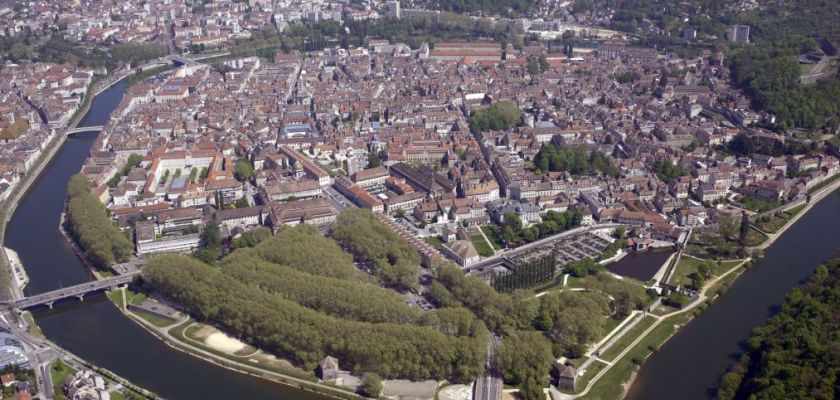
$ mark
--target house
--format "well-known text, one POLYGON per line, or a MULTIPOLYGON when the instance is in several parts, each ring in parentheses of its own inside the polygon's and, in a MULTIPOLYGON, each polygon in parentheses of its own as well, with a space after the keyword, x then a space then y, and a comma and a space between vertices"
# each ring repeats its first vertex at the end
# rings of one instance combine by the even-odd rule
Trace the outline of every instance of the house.
POLYGON ((254 227, 260 224, 261 220, 261 207, 244 207, 246 208, 227 209, 216 211, 213 217, 220 225, 225 225, 230 231, 237 226, 247 228, 254 227))
POLYGON ((555 363, 552 371, 552 375, 555 379, 556 385, 558 388, 571 391, 575 391, 576 383, 577 371, 574 367, 561 364, 562 363, 555 363))
POLYGON ((9 387, 13 385, 16 382, 15 375, 11 373, 7 373, 0 376, 0 384, 1 382, 4 387, 9 387))
POLYGON ((462 267, 468 267, 480 261, 480 257, 471 241, 467 240, 456 240, 441 246, 441 251, 446 255, 452 259, 462 267))
POLYGON ((318 369, 317 373, 323 381, 336 380, 340 371, 338 361, 336 358, 329 356, 325 356, 318 364, 318 369))
POLYGON ((359 186, 366 188, 380 185, 384 185, 386 180, 390 176, 386 168, 382 166, 378 167, 362 170, 351 175, 351 180, 359 186))

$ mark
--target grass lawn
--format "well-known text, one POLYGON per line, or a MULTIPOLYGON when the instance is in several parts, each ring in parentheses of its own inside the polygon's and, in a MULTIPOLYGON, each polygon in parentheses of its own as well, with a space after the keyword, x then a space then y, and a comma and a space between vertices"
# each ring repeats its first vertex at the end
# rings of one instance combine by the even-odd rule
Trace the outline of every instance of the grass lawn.
POLYGON ((707 290, 707 296, 710 297, 716 294, 722 294, 726 292, 734 281, 746 270, 743 266, 731 273, 717 282, 707 290))
POLYGON ((790 220, 804 209, 806 205, 804 204, 783 212, 778 216, 774 216, 770 217, 766 220, 758 221, 757 226, 762 230, 766 232, 773 233, 777 232, 781 228, 790 220))
POLYGON ((145 293, 139 293, 126 289, 126 297, 129 304, 135 305, 139 305, 143 303, 148 297, 145 293))
POLYGON ((63 384, 67 377, 75 373, 76 370, 65 364, 60 358, 52 363, 50 370, 51 377, 55 394, 55 400, 62 400, 66 399, 63 390, 63 384))
POLYGON ((571 391, 563 390, 558 388, 559 392, 571 394, 577 393, 585 389, 591 379, 607 366, 607 364, 596 360, 590 364, 584 372, 584 374, 578 377, 576 385, 577 390, 573 392, 571 391))
MULTIPOLYGON (((690 257, 682 256, 675 270, 671 280, 669 283, 673 285, 679 285, 686 286, 691 284, 692 280, 690 276, 697 272, 700 265, 708 261, 706 260, 690 257)), ((711 271, 711 265, 714 262, 709 262, 710 270, 711 271)))
POLYGON ((629 352, 622 358, 616 361, 613 367, 601 377, 598 382, 583 399, 592 400, 612 400, 620 398, 624 389, 624 385, 629 379, 639 364, 643 363, 646 357, 668 339, 676 330, 676 325, 683 325, 692 317, 686 313, 663 321, 655 328, 629 352))
POLYGON ((109 396, 111 400, 127 400, 128 398, 122 394, 116 391, 113 391, 109 393, 109 396))
POLYGON ((739 202, 747 209, 756 212, 763 212, 771 210, 781 205, 781 203, 768 201, 763 200, 748 196, 744 196, 739 202))
POLYGON ((424 239, 425 242, 431 246, 438 250, 442 247, 443 243, 441 239, 435 236, 429 236, 424 239))
POLYGON ((646 316, 638 322, 638 323, 619 339, 609 348, 601 354, 600 358, 608 361, 612 361, 631 343, 638 338, 639 335, 651 326, 655 322, 655 318, 646 316))
POLYGON ((618 326, 625 319, 617 319, 612 317, 608 317, 607 316, 606 321, 604 328, 605 333, 608 334, 618 326))
POLYGON ((479 234, 477 235, 473 235, 469 237, 479 255, 482 257, 488 257, 493 255, 494 251, 484 238, 479 234))
POLYGON ((766 235, 755 229, 752 226, 747 235, 747 247, 752 247, 760 245, 765 242, 768 238, 766 235))
POLYGON ((28 331, 31 336, 38 338, 45 338, 40 328, 35 321, 30 312, 24 311, 21 315, 26 322, 28 327, 28 331))
POLYGON ((133 314, 151 323, 156 326, 161 328, 168 327, 174 324, 172 320, 165 318, 149 313, 141 311, 129 311, 133 314))
POLYGON ((124 307, 123 297, 123 293, 121 289, 111 291, 106 294, 109 298, 119 309, 123 309, 124 307))
POLYGON ((490 226, 482 226, 481 228, 487 237, 491 244, 495 250, 500 250, 503 248, 502 244, 502 240, 498 237, 495 230, 490 226))

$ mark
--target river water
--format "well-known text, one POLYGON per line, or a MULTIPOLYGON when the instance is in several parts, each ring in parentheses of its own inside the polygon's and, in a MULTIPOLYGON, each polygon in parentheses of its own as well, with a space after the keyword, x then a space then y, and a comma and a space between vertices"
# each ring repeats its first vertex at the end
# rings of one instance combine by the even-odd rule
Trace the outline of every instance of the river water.
MULTIPOLYGON (((168 399, 266 399, 325 400, 323 396, 227 370, 172 349, 119 312, 103 295, 86 296, 83 303, 73 302, 59 304, 51 311, 42 310, 35 313, 37 322, 48 338, 75 354, 100 366, 111 370, 135 383, 168 399)), ((30 278, 25 294, 34 294, 88 281, 92 278, 88 270, 59 233, 58 228, 69 178, 79 171, 96 137, 97 132, 83 132, 70 137, 21 201, 7 228, 5 245, 17 251, 30 278)), ((80 126, 96 126, 104 124, 121 99, 129 82, 124 80, 97 96, 80 126)))
POLYGON ((739 358, 744 344, 753 329, 763 324, 769 316, 774 314, 787 292, 809 277, 817 265, 824 261, 837 256, 840 245, 840 189, 826 197, 791 227, 765 251, 765 257, 736 280, 729 291, 681 330, 645 362, 627 397, 634 400, 661 399, 703 400, 716 397, 715 387, 729 366, 739 358))

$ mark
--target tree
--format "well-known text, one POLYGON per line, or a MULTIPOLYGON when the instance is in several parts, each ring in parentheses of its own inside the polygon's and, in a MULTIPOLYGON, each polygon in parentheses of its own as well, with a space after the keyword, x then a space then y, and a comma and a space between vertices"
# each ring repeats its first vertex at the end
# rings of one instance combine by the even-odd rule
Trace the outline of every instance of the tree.
POLYGON ((520 385, 521 393, 523 400, 544 400, 542 389, 545 385, 549 369, 554 359, 551 352, 550 344, 541 333, 530 331, 514 331, 508 336, 504 337, 494 356, 493 362, 495 367, 502 375, 505 382, 520 385))
POLYGON ((621 239, 625 237, 626 235, 626 227, 622 226, 618 226, 615 230, 613 234, 613 237, 617 239, 621 239))
POLYGON ((250 180, 253 175, 253 166, 250 161, 245 158, 241 158, 235 162, 234 174, 237 180, 244 182, 250 180))
POLYGON ((215 255, 213 256, 220 254, 221 250, 221 236, 219 224, 214 220, 206 222, 205 228, 201 235, 201 247, 210 251, 215 255))
POLYGON ((701 276, 705 278, 709 278, 711 274, 711 267, 709 261, 705 261, 698 265, 698 272, 701 276))
POLYGON ((721 216, 718 222, 719 234, 723 239, 728 240, 734 238, 736 230, 734 218, 730 216, 721 216))
POLYGON ((363 376, 362 384, 359 389, 362 394, 368 397, 377 398, 381 392, 383 387, 381 379, 378 374, 370 372, 366 372, 363 376))
POLYGON ((745 247, 748 242, 748 236, 750 229, 749 218, 746 213, 742 211, 741 218, 738 241, 740 246, 745 247))
POLYGON ((470 124, 471 130, 475 133, 479 133, 491 130, 506 130, 513 127, 518 124, 521 116, 521 111, 513 101, 499 101, 486 108, 473 113, 470 117, 470 124))
POLYGON ((378 152, 370 152, 368 155, 368 161, 367 168, 373 168, 378 167, 382 165, 382 160, 378 152))
POLYGON ((236 200, 235 205, 236 208, 245 208, 250 207, 250 204, 247 198, 243 196, 243 197, 240 198, 236 200))

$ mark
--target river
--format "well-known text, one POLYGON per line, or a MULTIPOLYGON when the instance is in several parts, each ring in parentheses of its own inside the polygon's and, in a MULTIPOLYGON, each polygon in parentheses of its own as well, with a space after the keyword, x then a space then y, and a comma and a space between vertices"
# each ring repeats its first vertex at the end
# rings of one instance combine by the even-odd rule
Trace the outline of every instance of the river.
POLYGON ((826 197, 777 239, 765 252, 765 257, 736 280, 729 291, 700 315, 692 320, 645 362, 628 394, 627 399, 662 399, 703 400, 716 397, 715 387, 730 365, 739 358, 744 344, 753 329, 763 324, 769 316, 774 314, 787 292, 809 277, 817 265, 824 261, 837 256, 840 243, 840 189, 826 197))
MULTIPOLYGON (((168 399, 266 399, 325 400, 324 396, 234 372, 172 349, 122 314, 104 295, 86 297, 83 303, 71 302, 57 305, 54 310, 35 312, 37 322, 48 338, 75 354, 100 366, 111 370, 135 383, 168 399)), ((30 283, 24 293, 34 294, 88 281, 93 277, 59 232, 58 227, 69 178, 79 171, 96 137, 97 132, 84 132, 71 136, 22 199, 7 228, 5 245, 17 251, 30 278, 30 283)), ((129 83, 127 78, 94 98, 89 112, 79 126, 96 126, 104 124, 121 99, 129 83)))

